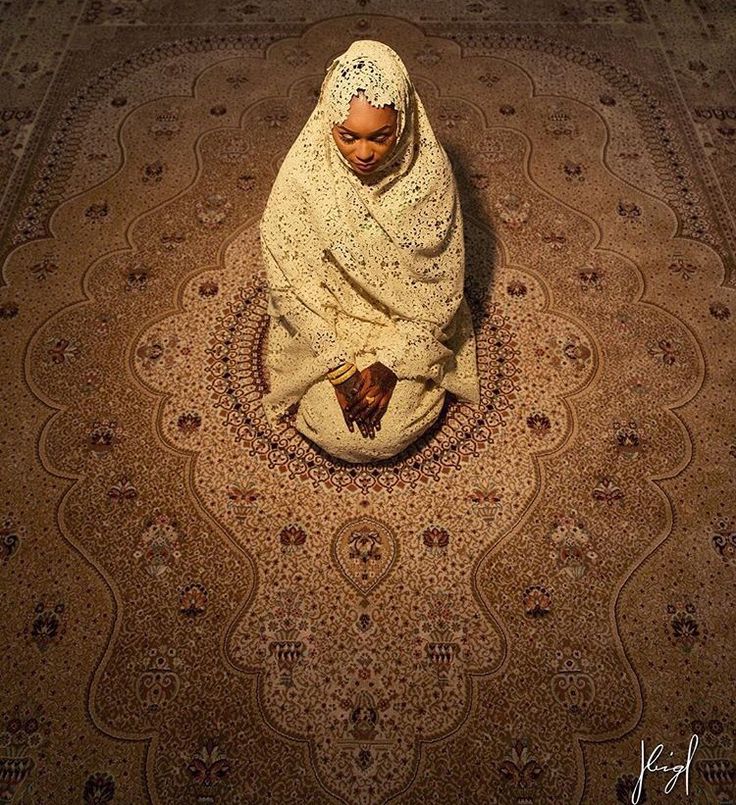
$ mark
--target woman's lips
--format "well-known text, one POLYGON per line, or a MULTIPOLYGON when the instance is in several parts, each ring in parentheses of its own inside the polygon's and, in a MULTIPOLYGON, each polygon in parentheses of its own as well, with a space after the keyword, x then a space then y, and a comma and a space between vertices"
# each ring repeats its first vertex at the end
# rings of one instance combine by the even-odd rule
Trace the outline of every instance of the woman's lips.
POLYGON ((377 163, 371 163, 367 165, 362 165, 359 163, 354 163, 355 166, 359 169, 365 172, 365 171, 369 171, 373 169, 377 163))

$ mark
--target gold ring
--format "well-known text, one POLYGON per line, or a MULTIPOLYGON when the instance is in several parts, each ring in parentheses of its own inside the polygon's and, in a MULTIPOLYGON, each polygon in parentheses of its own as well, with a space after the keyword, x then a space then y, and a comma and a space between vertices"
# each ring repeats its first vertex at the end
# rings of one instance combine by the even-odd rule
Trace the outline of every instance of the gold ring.
POLYGON ((376 398, 376 396, 366 396, 365 398, 366 402, 370 404, 374 402, 376 398))

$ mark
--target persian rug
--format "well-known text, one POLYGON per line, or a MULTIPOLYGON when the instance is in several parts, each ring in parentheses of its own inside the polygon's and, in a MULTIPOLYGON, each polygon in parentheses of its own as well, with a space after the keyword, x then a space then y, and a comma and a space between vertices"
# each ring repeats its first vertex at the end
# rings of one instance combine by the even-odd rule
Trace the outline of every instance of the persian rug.
MULTIPOLYGON (((663 772, 646 774, 640 801, 721 803, 734 797, 734 569, 736 565, 733 243, 733 129, 727 106, 708 103, 693 117, 664 51, 650 40, 657 23, 632 2, 614 4, 618 28, 602 4, 577 5, 560 21, 499 23, 500 4, 484 3, 458 19, 362 11, 301 21, 264 20, 226 32, 154 30, 139 19, 147 5, 122 3, 117 14, 133 24, 108 37, 119 57, 104 68, 93 47, 84 55, 95 79, 65 96, 63 86, 85 62, 70 58, 59 67, 45 127, 5 214, 1 319, 5 389, 2 583, 4 663, 0 757, 0 800, 15 803, 630 803, 639 774, 641 743, 683 761, 693 734, 699 737, 686 799, 684 778, 667 794, 663 772), (395 460, 360 466, 334 460, 289 425, 270 430, 259 404, 269 382, 263 360, 269 329, 257 223, 281 161, 312 109, 327 63, 357 38, 377 38, 399 51, 455 168, 464 209, 468 294, 477 334, 482 403, 477 407, 449 398, 437 425, 395 460)), ((85 5, 99 25, 112 5, 85 5)))

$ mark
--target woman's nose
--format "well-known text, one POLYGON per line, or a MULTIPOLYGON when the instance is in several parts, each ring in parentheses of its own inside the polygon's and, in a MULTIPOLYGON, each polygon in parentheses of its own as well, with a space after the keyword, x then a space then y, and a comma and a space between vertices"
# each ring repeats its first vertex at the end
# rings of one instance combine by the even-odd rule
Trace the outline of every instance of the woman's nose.
POLYGON ((369 143, 365 141, 359 141, 356 151, 356 157, 360 160, 366 162, 370 161, 372 157, 372 150, 369 143))

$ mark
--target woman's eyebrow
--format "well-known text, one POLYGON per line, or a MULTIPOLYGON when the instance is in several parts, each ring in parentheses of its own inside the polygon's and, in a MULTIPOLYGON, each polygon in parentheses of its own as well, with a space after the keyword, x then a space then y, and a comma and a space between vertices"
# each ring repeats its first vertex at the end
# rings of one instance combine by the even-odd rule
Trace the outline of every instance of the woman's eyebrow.
MULTIPOLYGON (((367 136, 372 136, 381 132, 388 128, 393 128, 393 124, 385 124, 384 126, 376 130, 367 136)), ((339 127, 341 130, 354 136, 358 135, 354 132, 341 125, 339 127)))

